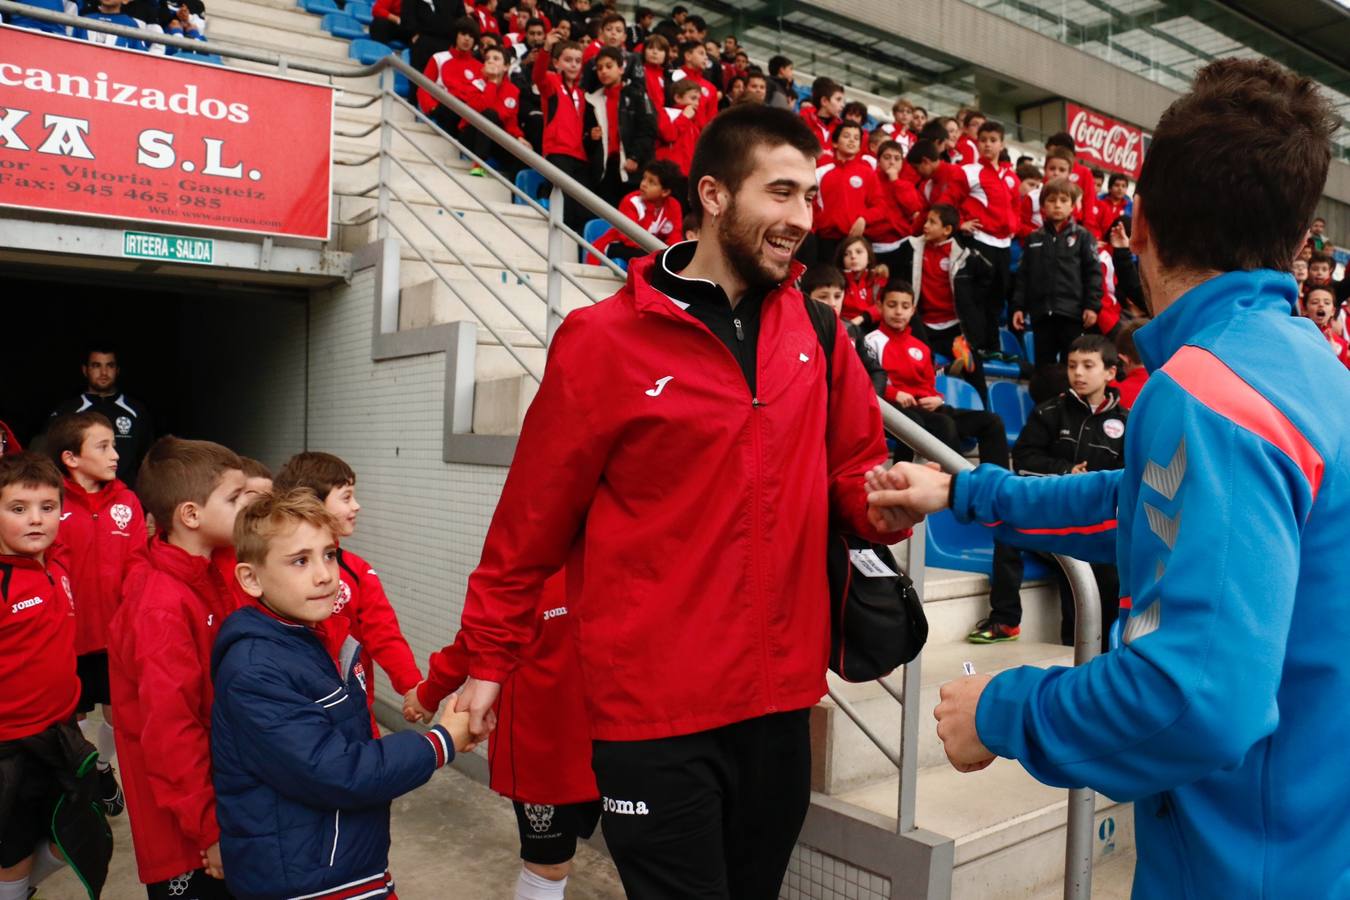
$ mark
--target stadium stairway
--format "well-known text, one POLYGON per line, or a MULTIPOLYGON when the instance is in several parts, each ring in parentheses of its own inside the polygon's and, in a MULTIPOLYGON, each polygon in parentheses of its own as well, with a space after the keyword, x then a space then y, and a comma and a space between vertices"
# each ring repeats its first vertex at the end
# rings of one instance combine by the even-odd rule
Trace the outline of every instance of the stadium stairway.
MULTIPOLYGON (((929 568, 923 585, 931 638, 923 656, 917 825, 955 840, 954 898, 1019 900, 1049 893, 1063 879, 1067 793, 1037 784, 1016 765, 1002 760, 978 775, 958 775, 945 762, 930 717, 940 684, 961 674, 963 661, 971 661, 979 672, 994 673, 1019 665, 1069 665, 1072 652, 1056 643, 1060 615, 1053 583, 1030 579, 1023 586, 1024 622, 1020 641, 981 647, 965 643, 965 634, 987 611, 989 583, 984 575, 929 568)), ((392 151, 423 184, 393 165, 390 183, 409 203, 391 205, 391 238, 404 231, 414 246, 401 242, 399 330, 413 330, 456 320, 490 324, 532 365, 542 371, 545 347, 512 316, 507 304, 542 334, 546 326, 544 304, 477 240, 482 237, 526 278, 543 285, 547 271, 543 257, 484 211, 485 204, 509 220, 534 248, 546 245, 547 223, 535 209, 512 202, 508 188, 493 179, 468 176, 469 163, 433 128, 417 122, 410 111, 397 107, 392 116, 411 141, 395 136, 392 151), (426 160, 423 149, 447 168, 448 176, 426 160), (500 299, 484 288, 478 276, 497 286, 500 299), (434 237, 438 233, 457 251, 459 260, 434 237)), ((895 818, 898 779, 893 765, 828 698, 812 712, 813 791, 865 816, 895 818)), ((348 60, 349 44, 322 31, 319 17, 296 7, 294 0, 211 0, 211 41, 259 48, 332 65, 348 60)), ((335 165, 332 249, 354 251, 377 237, 373 213, 379 160, 372 158, 359 165, 335 165)), ((358 109, 339 105, 335 111, 334 159, 358 162, 379 150, 380 104, 358 109)), ((1119 870, 1133 853, 1132 808, 1098 797, 1095 857, 1119 870)), ((881 734, 899 743, 901 707, 876 683, 848 684, 831 677, 831 685, 881 734)), ((479 328, 476 377, 480 402, 493 395, 490 385, 526 379, 486 328, 479 328)), ((605 268, 568 262, 567 269, 599 297, 613 292, 621 282, 605 268)), ((338 79, 344 102, 358 102, 378 94, 377 79, 338 79)), ((564 283, 563 310, 578 308, 590 301, 572 285, 564 283)), ((269 67, 228 60, 227 65, 274 73, 269 67)), ((289 77, 326 82, 324 77, 292 70, 289 77)), ((511 432, 520 403, 500 431, 511 432)))

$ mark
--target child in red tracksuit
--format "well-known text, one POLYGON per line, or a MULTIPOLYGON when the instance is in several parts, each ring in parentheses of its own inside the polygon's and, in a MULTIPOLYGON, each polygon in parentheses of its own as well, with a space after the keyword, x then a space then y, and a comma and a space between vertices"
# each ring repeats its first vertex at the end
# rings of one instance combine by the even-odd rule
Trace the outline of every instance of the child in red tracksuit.
POLYGON ((844 240, 838 247, 834 261, 836 266, 844 275, 846 286, 840 318, 856 326, 865 332, 876 326, 881 321, 880 300, 881 292, 889 277, 889 270, 885 265, 879 264, 870 242, 864 237, 852 237, 844 240))
POLYGON ((86 719, 80 725, 99 752, 98 767, 103 784, 105 805, 110 816, 121 812, 122 797, 110 764, 115 749, 108 670, 108 625, 123 599, 123 583, 134 562, 146 556, 147 531, 144 514, 137 496, 116 477, 118 458, 113 427, 103 414, 90 411, 59 416, 47 429, 47 447, 54 460, 64 471, 63 512, 57 542, 66 555, 77 602, 75 644, 78 671, 82 688, 78 711, 82 717, 102 703, 104 721, 99 726, 86 719))
POLYGON ((684 80, 690 80, 699 86, 699 99, 698 110, 695 119, 700 129, 706 126, 718 113, 717 105, 718 101, 717 90, 702 76, 707 64, 707 52, 703 45, 695 41, 681 43, 677 51, 681 67, 671 73, 672 84, 676 84, 684 80))
MULTIPOLYGON (((637 223, 642 228, 668 244, 679 242, 682 238, 683 215, 679 199, 684 190, 685 178, 673 162, 666 160, 653 160, 644 167, 638 189, 625 196, 618 208, 620 212, 637 223)), ((596 247, 612 259, 625 260, 647 253, 612 227, 595 242, 596 247)))
MULTIPOLYGON (((451 49, 435 53, 425 65, 423 74, 458 99, 477 110, 476 99, 483 89, 482 65, 473 52, 478 36, 472 22, 467 19, 458 19, 451 35, 451 49)), ((461 121, 459 115, 444 107, 428 92, 419 87, 417 94, 419 107, 449 134, 456 134, 461 121)))
POLYGON ((698 116, 700 86, 690 78, 676 82, 672 90, 675 107, 662 107, 657 116, 657 141, 655 159, 672 161, 683 175, 688 174, 701 128, 698 116))
POLYGON ((240 457, 217 443, 167 437, 155 442, 144 459, 137 480, 139 494, 157 529, 146 557, 137 561, 126 579, 123 601, 109 626, 109 663, 112 703, 117 715, 116 740, 139 874, 150 899, 216 900, 229 897, 223 879, 210 759, 210 733, 213 692, 210 671, 211 649, 224 618, 236 609, 236 600, 221 575, 220 554, 232 554, 232 530, 246 485, 240 457))
MULTIPOLYGON (((563 569, 545 582, 536 612, 537 629, 535 638, 522 654, 522 664, 504 681, 496 709, 498 724, 489 743, 490 788, 513 801, 520 835, 522 868, 515 897, 563 897, 578 839, 592 835, 601 813, 599 793, 591 766, 591 739, 576 644, 572 636, 568 576, 577 569, 563 569)), ((459 640, 430 657, 427 678, 403 707, 407 721, 431 721, 439 704, 467 679, 468 655, 459 640)), ((579 584, 571 585, 572 596, 579 594, 579 584)))
MULTIPOLYGON (((347 548, 339 547, 338 558, 341 579, 334 613, 350 620, 350 635, 360 643, 364 669, 373 674, 366 680, 367 704, 372 710, 372 732, 379 736, 373 713, 375 694, 372 660, 384 670, 398 694, 407 697, 422 679, 413 654, 401 632, 397 616, 373 567, 347 548)), ((338 521, 338 541, 353 536, 360 506, 355 497, 356 474, 350 466, 336 455, 320 452, 301 452, 286 462, 275 478, 275 489, 278 493, 301 487, 312 491, 338 521)))
MULTIPOLYGON (((533 71, 533 80, 539 92, 544 118, 542 151, 545 158, 571 177, 590 187, 590 165, 584 141, 586 100, 580 85, 582 62, 582 46, 576 42, 564 39, 559 31, 554 30, 547 36, 543 50, 537 54, 533 71)), ((589 214, 579 202, 565 203, 565 224, 580 235, 589 214)))
POLYGON ((65 792, 58 779, 68 777, 94 749, 83 738, 73 720, 81 689, 76 672, 75 615, 70 578, 61 553, 53 551, 61 512, 62 477, 51 461, 31 452, 0 456, 0 682, 5 688, 0 694, 0 897, 23 900, 40 881, 63 865, 50 833, 54 813, 65 792), (43 750, 61 741, 69 745, 75 759, 53 765, 43 750))
POLYGON ((867 227, 877 225, 884 217, 881 196, 881 187, 872 163, 860 155, 862 135, 861 126, 844 120, 835 129, 833 159, 816 169, 819 188, 816 198, 813 229, 818 240, 818 257, 831 260, 844 238, 861 236, 867 227))
POLYGON ((1304 315, 1316 324, 1338 358, 1346 367, 1350 369, 1350 346, 1344 338, 1335 332, 1334 322, 1336 311, 1336 305, 1332 288, 1325 286, 1315 286, 1309 290, 1304 300, 1304 315))
POLYGON ((961 201, 958 205, 962 215, 961 232, 971 235, 980 252, 991 264, 991 277, 984 289, 979 311, 983 314, 980 346, 971 348, 988 353, 998 351, 1000 344, 998 325, 1011 290, 1011 242, 1020 220, 1013 199, 1018 196, 1015 175, 1010 175, 1012 186, 1000 170, 999 158, 1004 148, 1004 129, 998 122, 986 121, 979 126, 979 162, 961 167, 964 178, 961 184, 961 201))
POLYGON ((897 256, 902 241, 917 232, 925 204, 917 189, 918 175, 904 160, 905 151, 897 141, 887 140, 878 147, 877 179, 880 189, 881 217, 865 230, 865 234, 872 242, 874 252, 880 260, 890 266, 897 256))

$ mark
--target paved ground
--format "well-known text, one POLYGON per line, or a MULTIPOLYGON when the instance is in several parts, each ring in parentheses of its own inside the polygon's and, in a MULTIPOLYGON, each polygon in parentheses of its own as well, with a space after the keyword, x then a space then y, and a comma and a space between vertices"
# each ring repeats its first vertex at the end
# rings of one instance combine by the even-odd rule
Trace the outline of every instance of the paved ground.
MULTIPOLYGON (((508 801, 449 766, 436 774, 428 784, 393 804, 391 867, 401 900, 441 900, 449 896, 487 900, 512 897, 519 866, 519 841, 514 814, 508 801)), ((612 864, 602 852, 582 843, 568 887, 568 900, 617 900, 624 896, 612 864)), ((108 882, 103 893, 104 900, 137 900, 146 896, 137 879, 127 815, 111 820, 116 845, 108 882)), ((85 900, 86 895, 67 869, 43 882, 38 900, 85 900)))

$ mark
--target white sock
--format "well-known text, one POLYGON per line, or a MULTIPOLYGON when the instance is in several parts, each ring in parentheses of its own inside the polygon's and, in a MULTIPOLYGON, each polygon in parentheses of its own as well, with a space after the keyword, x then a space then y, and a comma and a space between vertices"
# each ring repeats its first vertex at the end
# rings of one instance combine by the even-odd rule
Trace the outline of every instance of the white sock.
POLYGON ((567 878, 555 881, 546 878, 522 867, 518 880, 515 893, 515 900, 559 900, 564 897, 567 878))
POLYGON ((26 900, 30 885, 29 877, 25 877, 17 881, 0 881, 0 900, 26 900))
POLYGON ((52 852, 50 842, 43 842, 42 846, 35 851, 33 866, 28 879, 30 886, 37 886, 50 875, 67 865, 63 858, 52 852))
POLYGON ((99 768, 103 769, 110 764, 112 759, 116 754, 116 750, 113 727, 104 721, 99 725, 95 742, 99 755, 99 768))
POLYGON ((78 720, 78 725, 85 739, 92 744, 96 744, 99 722, 87 718, 78 720))

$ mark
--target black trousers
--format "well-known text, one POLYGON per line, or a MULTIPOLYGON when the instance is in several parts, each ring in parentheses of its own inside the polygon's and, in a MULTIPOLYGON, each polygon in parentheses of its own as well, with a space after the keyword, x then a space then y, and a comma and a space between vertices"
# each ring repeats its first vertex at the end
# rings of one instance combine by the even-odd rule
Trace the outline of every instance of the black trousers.
MULTIPOLYGON (((953 356, 953 345, 955 338, 962 333, 960 325, 956 324, 940 329, 931 328, 920 323, 919 327, 922 331, 921 338, 929 347, 934 354, 941 354, 949 357, 953 356)), ((990 405, 987 383, 984 374, 983 363, 977 353, 973 353, 974 368, 965 370, 959 377, 975 388, 986 408, 990 405)), ((972 346, 972 350, 978 349, 972 346)))
POLYGON ((396 24, 388 19, 374 18, 369 27, 369 32, 372 39, 387 44, 397 41, 401 41, 406 44, 411 44, 411 33, 401 24, 396 24))
MULTIPOLYGON (((590 175, 590 167, 588 163, 578 158, 564 154, 549 154, 546 158, 569 176, 590 188, 595 188, 590 175)), ((593 217, 592 213, 572 198, 564 198, 564 224, 581 236, 586 222, 593 217)))
POLYGON ((646 741, 595 741, 592 762, 603 803, 602 824, 605 837, 628 897, 655 900, 775 900, 810 803, 809 709, 768 715, 693 734, 646 741))
POLYGON ((618 152, 608 156, 603 177, 596 186, 596 192, 612 206, 617 207, 627 193, 635 189, 637 183, 633 181, 633 173, 628 173, 629 181, 622 180, 623 170, 618 152))
POLYGON ((996 351, 1000 350, 999 321, 1005 305, 1011 294, 1012 282, 1010 249, 1006 247, 993 247, 976 241, 974 245, 975 249, 987 258, 993 267, 989 282, 983 296, 980 311, 983 315, 980 332, 975 338, 979 343, 977 349, 996 351))
POLYGON ((1038 317, 1033 323, 1036 361, 1036 367, 1041 368, 1067 362, 1069 347, 1075 339, 1084 333, 1081 318, 1051 314, 1038 317))
MULTIPOLYGON (((1103 563, 1092 563, 1091 568, 1099 591, 1102 624, 1101 633, 1101 649, 1104 654, 1110 649, 1110 630, 1119 615, 1119 574, 1115 565, 1103 563)), ((1056 562, 1053 567, 1059 586, 1061 613, 1061 645, 1074 646, 1076 613, 1072 592, 1063 572, 1056 562)))
MULTIPOLYGON (((1007 469, 1010 461, 1004 423, 998 415, 980 410, 963 410, 944 405, 932 413, 916 407, 900 408, 901 412, 959 453, 963 439, 976 438, 980 460, 1007 469)), ((1024 565, 1021 553, 1009 545, 995 541, 990 595, 990 620, 1001 625, 1019 626, 1022 615, 1020 596, 1024 565)))

